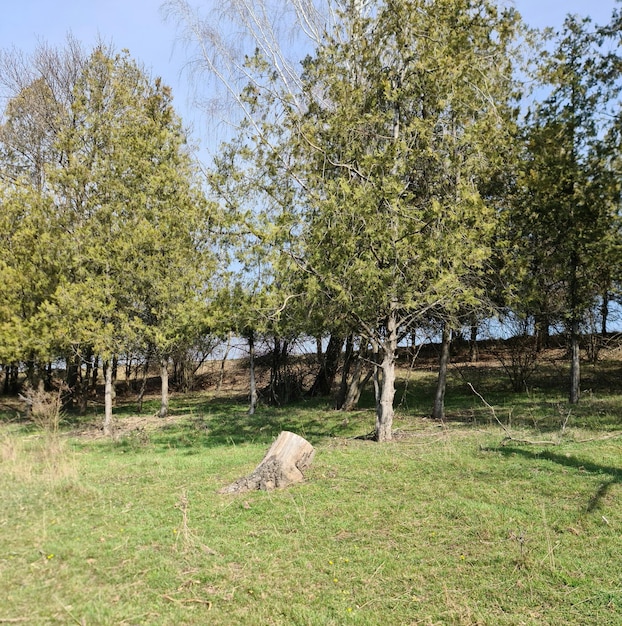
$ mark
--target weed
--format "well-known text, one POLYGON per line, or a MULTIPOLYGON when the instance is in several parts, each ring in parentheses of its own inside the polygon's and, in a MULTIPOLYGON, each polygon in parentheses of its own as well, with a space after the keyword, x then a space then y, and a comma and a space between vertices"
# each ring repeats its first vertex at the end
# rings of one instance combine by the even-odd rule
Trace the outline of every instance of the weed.
POLYGON ((44 387, 43 381, 41 381, 36 389, 29 387, 26 388, 23 394, 20 394, 20 398, 26 406, 26 416, 39 428, 50 433, 57 433, 63 416, 62 407, 62 395, 66 386, 61 383, 58 384, 56 390, 51 392, 46 391, 44 387))
POLYGON ((196 533, 192 531, 189 525, 189 500, 187 490, 183 489, 178 501, 174 507, 179 510, 181 514, 181 520, 178 526, 172 530, 175 537, 175 550, 186 552, 198 549, 204 554, 216 554, 216 552, 201 542, 196 533))
POLYGON ((46 432, 39 436, 32 436, 26 438, 4 428, 0 435, 0 459, 6 473, 15 481, 27 483, 35 482, 56 483, 77 478, 77 470, 74 455, 68 448, 67 442, 57 433, 46 432))

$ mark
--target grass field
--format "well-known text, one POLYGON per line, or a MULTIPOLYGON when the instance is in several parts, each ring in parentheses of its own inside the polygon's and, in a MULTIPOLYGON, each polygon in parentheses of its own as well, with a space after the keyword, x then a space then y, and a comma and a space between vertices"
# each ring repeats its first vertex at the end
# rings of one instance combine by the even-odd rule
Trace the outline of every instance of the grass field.
POLYGON ((369 407, 347 416, 316 402, 281 408, 262 407, 250 418, 240 402, 204 393, 173 397, 173 415, 166 420, 135 416, 130 405, 118 409, 118 438, 106 441, 92 425, 99 417, 91 414, 86 422, 69 421, 57 432, 45 432, 17 419, 11 410, 0 413, 0 623, 46 624, 263 625, 542 624, 619 625, 622 619, 622 398, 607 389, 594 389, 571 411, 562 396, 544 388, 520 395, 500 388, 491 372, 480 372, 476 383, 489 408, 456 377, 447 395, 448 419, 443 425, 420 417, 428 410, 433 374, 411 373, 399 392, 395 442, 381 445, 355 438, 370 431, 374 415, 369 407), (221 496, 216 490, 255 468, 275 436, 286 428, 304 436, 318 449, 305 484, 280 491, 221 496))

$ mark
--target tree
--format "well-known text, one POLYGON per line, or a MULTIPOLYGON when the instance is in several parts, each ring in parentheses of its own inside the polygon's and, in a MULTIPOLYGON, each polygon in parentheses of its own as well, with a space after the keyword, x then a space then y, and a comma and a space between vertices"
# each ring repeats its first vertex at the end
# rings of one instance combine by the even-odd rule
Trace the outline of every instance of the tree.
POLYGON ((6 184, 0 183, 0 243, 3 253, 0 263, 0 274, 2 278, 0 289, 0 363, 8 365, 22 362, 29 363, 29 383, 35 386, 36 364, 45 362, 53 356, 50 334, 38 318, 42 305, 55 289, 61 261, 60 232, 50 217, 51 202, 49 198, 24 185, 6 184))
POLYGON ((393 409, 395 353, 400 336, 418 318, 430 311, 477 305, 481 289, 466 278, 490 256, 490 239, 496 215, 492 203, 484 201, 479 188, 481 180, 503 167, 504 146, 511 140, 512 59, 521 25, 517 12, 499 10, 493 1, 399 1, 371 6, 367 3, 293 3, 280 24, 263 3, 227 2, 223 20, 211 22, 201 18, 183 1, 168 2, 199 51, 197 61, 236 104, 237 146, 226 160, 253 189, 249 210, 256 210, 266 202, 274 208, 270 242, 295 260, 304 279, 306 302, 330 302, 327 328, 336 318, 341 328, 354 330, 374 350, 377 398, 376 439, 390 438, 393 409), (292 59, 299 47, 284 48, 282 34, 295 22, 314 49, 298 74, 292 59), (234 32, 235 43, 226 34, 234 32))
POLYGON ((82 71, 87 55, 79 41, 68 35, 64 46, 55 48, 41 42, 31 55, 26 55, 16 49, 0 50, 0 90, 8 102, 0 129, 0 158, 2 162, 0 177, 13 182, 22 184, 26 181, 40 193, 46 189, 47 180, 46 169, 50 164, 55 165, 64 158, 59 152, 58 136, 64 126, 68 124, 76 86, 82 71))
MULTIPOLYGON (((205 105, 211 114, 225 117, 232 139, 220 147, 209 176, 211 185, 228 214, 226 239, 237 250, 238 276, 232 281, 246 291, 245 303, 255 309, 257 316, 251 324, 235 325, 251 342, 269 334, 281 347, 272 354, 283 354, 282 341, 287 336, 287 344, 297 333, 311 329, 307 316, 310 307, 303 306, 306 292, 301 275, 293 271, 288 243, 296 234, 295 220, 290 219, 294 182, 291 176, 291 154, 283 137, 282 100, 304 111, 298 66, 301 52, 321 43, 325 30, 337 19, 332 1, 314 3, 286 0, 274 2, 228 0, 204 15, 184 0, 170 0, 164 4, 167 15, 178 20, 181 36, 192 54, 189 65, 196 73, 198 92, 204 87, 207 94, 205 105)), ((274 360, 270 396, 276 386, 287 386, 288 373, 279 358, 274 360)), ((314 325, 313 332, 323 334, 327 330, 314 325)), ((334 369, 334 362, 323 361, 330 371, 334 369)), ((326 390, 326 379, 321 387, 326 390)))
POLYGON ((308 311, 301 308, 304 290, 290 252, 297 227, 291 211, 295 185, 289 174, 291 156, 283 139, 287 131, 279 122, 278 96, 271 81, 269 68, 260 57, 254 56, 245 62, 269 89, 265 99, 257 98, 257 87, 253 82, 244 89, 239 101, 251 116, 241 121, 238 133, 228 142, 222 144, 208 173, 210 187, 223 206, 224 220, 224 237, 229 255, 234 264, 229 277, 229 295, 234 309, 229 317, 231 323, 229 328, 246 339, 249 343, 251 400, 250 413, 254 412, 257 397, 254 378, 254 357, 256 344, 261 338, 271 344, 271 372, 267 395, 270 402, 283 404, 300 395, 301 388, 288 365, 287 353, 305 325, 308 311))
POLYGON ((172 107, 170 90, 157 79, 153 82, 125 53, 114 56, 102 50, 96 50, 85 74, 74 112, 80 123, 68 129, 65 139, 72 160, 59 179, 64 198, 69 198, 83 237, 77 237, 88 245, 88 259, 80 258, 87 270, 86 281, 93 280, 101 287, 97 303, 115 302, 111 310, 103 306, 99 329, 100 352, 109 359, 131 340, 138 337, 160 357, 162 384, 162 418, 167 414, 168 394, 168 361, 174 349, 193 341, 204 329, 206 316, 204 296, 213 262, 206 237, 209 223, 208 206, 199 188, 181 124, 172 107))
POLYGON ((56 167, 64 160, 58 145, 59 132, 69 121, 69 112, 77 79, 85 60, 85 54, 77 41, 68 36, 65 48, 54 49, 41 43, 31 56, 26 56, 16 50, 0 51, 0 88, 7 101, 0 125, 0 184, 2 188, 2 232, 4 256, 2 263, 4 283, 0 296, 4 304, 2 342, 5 347, 12 345, 11 356, 3 355, 2 360, 7 359, 26 362, 29 382, 34 385, 44 360, 52 357, 55 349, 49 329, 40 315, 40 308, 57 286, 65 253, 62 243, 64 232, 55 212, 55 202, 48 178, 49 166, 56 167))
POLYGON ((571 366, 569 400, 573 405, 580 400, 580 335, 586 314, 602 291, 602 275, 609 262, 611 247, 608 243, 612 233, 617 193, 610 171, 610 148, 606 141, 607 112, 612 94, 601 48, 602 40, 588 18, 581 20, 569 15, 552 51, 543 55, 539 68, 542 83, 548 91, 542 100, 533 104, 527 118, 525 159, 519 181, 519 211, 511 219, 521 242, 519 256, 524 262, 526 282, 532 286, 523 291, 523 302, 527 301, 546 325, 556 317, 564 322, 568 334, 571 366))
POLYGON ((305 207, 305 223, 299 256, 301 267, 314 278, 315 288, 337 303, 375 348, 376 423, 374 437, 380 441, 391 439, 396 351, 401 332, 434 308, 450 309, 477 302, 478 291, 466 278, 489 257, 495 211, 483 199, 477 186, 483 174, 498 166, 503 144, 510 139, 512 82, 511 49, 520 25, 515 11, 501 11, 491 2, 441 2, 386 2, 367 18, 352 7, 341 15, 343 24, 304 64, 303 87, 308 109, 303 116, 291 110, 289 121, 300 169, 300 204, 305 207))
MULTIPOLYGON (((215 264, 211 243, 211 225, 215 218, 212 205, 206 201, 180 119, 173 110, 171 90, 158 79, 152 80, 127 52, 117 54, 100 45, 80 65, 69 98, 56 99, 47 76, 27 84, 10 103, 2 136, 10 176, 1 202, 11 209, 4 214, 8 243, 18 252, 10 268, 36 268, 21 273, 37 283, 30 312, 21 316, 47 340, 46 349, 68 352, 79 374, 82 360, 102 356, 106 378, 104 431, 110 432, 112 412, 112 370, 118 355, 137 345, 157 354, 162 364, 162 417, 167 413, 167 365, 171 354, 196 340, 208 326, 207 296, 215 264), (41 120, 54 120, 49 129, 41 120), (44 278, 33 272, 43 268, 44 278)), ((11 292, 0 300, 0 323, 15 325, 15 292, 20 284, 13 279, 11 292)), ((28 343, 24 332, 18 342, 23 352, 28 343)))

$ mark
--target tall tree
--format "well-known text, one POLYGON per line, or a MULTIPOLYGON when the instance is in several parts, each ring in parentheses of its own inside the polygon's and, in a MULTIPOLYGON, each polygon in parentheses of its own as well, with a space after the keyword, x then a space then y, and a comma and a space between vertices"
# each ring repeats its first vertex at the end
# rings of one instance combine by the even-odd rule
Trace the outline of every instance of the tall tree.
POLYGON ((48 174, 56 203, 56 217, 66 233, 70 251, 58 285, 45 308, 46 318, 54 327, 57 343, 78 354, 91 351, 104 358, 106 375, 106 399, 104 429, 110 431, 112 414, 112 359, 130 346, 142 343, 158 351, 163 368, 163 415, 167 406, 166 365, 172 349, 196 334, 205 317, 203 296, 211 263, 206 235, 208 224, 207 206, 196 180, 181 123, 172 107, 170 90, 157 79, 153 81, 126 53, 116 54, 100 46, 92 52, 77 83, 71 109, 71 123, 62 128, 56 146, 64 158, 61 166, 49 170, 48 174))
POLYGON ((30 56, 16 50, 0 50, 0 90, 8 102, 0 120, 0 181, 2 196, 3 277, 5 281, 0 293, 4 302, 13 301, 12 313, 4 318, 4 345, 13 344, 13 358, 26 362, 30 383, 34 385, 38 362, 51 357, 55 348, 51 343, 51 335, 40 314, 40 308, 57 286, 63 262, 63 230, 55 209, 55 202, 48 178, 48 170, 65 162, 58 145, 59 134, 68 123, 76 84, 86 57, 81 45, 69 36, 64 47, 54 48, 41 43, 30 56))
POLYGON ((525 261, 525 279, 533 286, 522 293, 536 306, 535 313, 547 323, 557 318, 564 322, 569 339, 570 367, 569 402, 578 403, 580 394, 580 338, 586 314, 602 291, 600 279, 610 257, 609 241, 615 209, 615 188, 610 183, 610 149, 606 142, 609 109, 613 93, 602 50, 602 39, 590 20, 569 16, 556 38, 553 50, 543 55, 539 66, 540 76, 546 96, 531 107, 526 126, 526 156, 519 184, 519 213, 514 215, 513 224, 522 242, 519 257, 525 261))
POLYGON ((342 14, 343 29, 330 37, 304 65, 303 83, 308 109, 302 117, 292 113, 290 121, 300 167, 300 202, 306 207, 300 264, 314 279, 316 287, 336 302, 374 346, 376 357, 375 383, 377 406, 374 436, 379 441, 391 439, 396 351, 401 331, 433 308, 456 308, 477 301, 478 295, 467 277, 488 258, 495 213, 478 192, 481 176, 498 166, 503 144, 510 140, 512 83, 511 51, 521 23, 515 11, 499 10, 494 3, 447 0, 442 2, 408 1, 382 3, 368 18, 353 6, 342 14))
POLYGON ((180 20, 197 54, 194 59, 236 104, 239 143, 230 164, 253 190, 249 207, 255 209, 267 200, 277 209, 270 223, 279 236, 272 241, 296 260, 305 278, 305 295, 311 303, 330 302, 327 331, 337 318, 340 326, 362 336, 361 343, 376 346, 377 423, 374 435, 379 439, 390 438, 395 352, 400 333, 416 318, 432 308, 450 310, 469 303, 476 308, 480 289, 465 277, 486 260, 495 213, 491 202, 480 193, 480 181, 502 168, 511 125, 512 61, 521 21, 515 11, 501 11, 494 2, 428 1, 355 2, 277 3, 284 11, 269 11, 266 2, 225 2, 225 10, 204 19, 182 0, 166 3, 180 20), (284 49, 282 35, 295 23, 316 51, 305 62, 302 75, 295 70, 296 45, 284 49))
POLYGON ((49 330, 39 319, 41 307, 55 290, 61 270, 62 256, 61 232, 53 218, 52 203, 50 198, 27 186, 14 184, 6 185, 0 180, 0 246, 3 251, 0 261, 0 362, 6 365, 28 363, 29 382, 34 385, 38 366, 54 356, 53 347, 49 330))

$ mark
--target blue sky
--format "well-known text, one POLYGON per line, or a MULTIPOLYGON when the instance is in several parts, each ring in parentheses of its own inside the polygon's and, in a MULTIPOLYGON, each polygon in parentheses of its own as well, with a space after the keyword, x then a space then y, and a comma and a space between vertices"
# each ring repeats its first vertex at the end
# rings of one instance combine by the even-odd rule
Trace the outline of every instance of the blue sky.
MULTIPOLYGON (((0 25, 0 48, 16 47, 26 52, 31 51, 40 39, 52 44, 62 44, 69 30, 89 49, 99 38, 119 49, 127 48, 135 59, 143 64, 152 74, 161 76, 173 89, 177 109, 186 123, 194 127, 195 136, 205 136, 205 121, 192 105, 192 92, 187 75, 183 70, 186 60, 183 46, 176 44, 176 33, 174 25, 164 21, 161 11, 161 0, 4 0, 0 25)), ((560 26, 567 12, 590 16, 597 22, 602 23, 608 21, 614 6, 622 6, 614 0, 515 0, 514 4, 528 24, 537 27, 560 26)), ((215 0, 193 0, 193 4, 199 6, 211 6, 215 0)))

